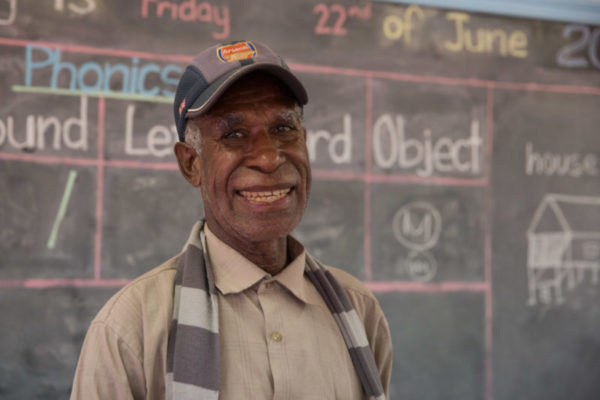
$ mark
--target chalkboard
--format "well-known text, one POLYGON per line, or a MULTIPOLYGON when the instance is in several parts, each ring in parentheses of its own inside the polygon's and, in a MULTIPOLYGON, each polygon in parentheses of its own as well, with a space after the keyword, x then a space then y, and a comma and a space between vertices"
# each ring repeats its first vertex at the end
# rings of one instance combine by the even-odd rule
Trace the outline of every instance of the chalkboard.
POLYGON ((79 350, 88 325, 103 303, 124 284, 177 253, 202 209, 199 193, 180 177, 171 148, 176 139, 171 102, 178 77, 194 53, 217 42, 245 39, 261 40, 283 55, 307 87, 310 101, 304 112, 315 187, 305 216, 295 233, 314 255, 359 277, 374 291, 389 320, 394 342, 394 363, 390 399, 584 400, 600 398, 600 275, 600 27, 493 16, 415 6, 361 1, 329 2, 298 0, 280 1, 118 0, 0 0, 0 313, 4 329, 0 349, 0 399, 55 399, 68 397, 79 350))

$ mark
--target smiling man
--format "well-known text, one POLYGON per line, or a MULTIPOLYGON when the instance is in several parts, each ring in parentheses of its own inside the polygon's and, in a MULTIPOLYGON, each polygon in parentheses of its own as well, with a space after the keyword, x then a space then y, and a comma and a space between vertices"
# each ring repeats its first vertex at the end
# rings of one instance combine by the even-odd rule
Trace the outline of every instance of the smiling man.
MULTIPOLYGON (((175 148, 181 171, 192 185, 200 187, 205 208, 205 216, 208 227, 216 236, 267 272, 275 275, 287 264, 286 237, 300 221, 308 200, 311 178, 301 111, 292 93, 277 79, 267 72, 258 69, 233 82, 207 113, 201 115, 188 111, 186 142, 197 144, 178 143, 175 148)), ((305 99, 307 94, 300 92, 300 96, 305 99)))
POLYGON ((174 106, 175 120, 181 141, 174 146, 181 173, 190 184, 201 191, 206 218, 195 225, 182 253, 125 286, 103 307, 90 326, 80 356, 71 399, 386 399, 391 372, 392 352, 389 328, 376 299, 361 282, 337 268, 322 266, 290 234, 302 218, 310 195, 311 177, 301 110, 308 100, 305 89, 279 56, 258 42, 244 41, 214 46, 200 53, 185 71, 178 86, 174 106))

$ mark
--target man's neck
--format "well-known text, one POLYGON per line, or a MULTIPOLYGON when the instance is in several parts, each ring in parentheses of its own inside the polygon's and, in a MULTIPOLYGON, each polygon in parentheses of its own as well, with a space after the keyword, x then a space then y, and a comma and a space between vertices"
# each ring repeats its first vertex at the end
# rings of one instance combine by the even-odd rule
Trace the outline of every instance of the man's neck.
POLYGON ((236 248, 236 250, 249 260, 268 273, 272 275, 275 275, 285 268, 288 262, 287 251, 287 241, 284 237, 283 240, 264 242, 252 243, 251 248, 241 250, 243 249, 236 248))
POLYGON ((218 226, 210 225, 208 229, 220 240, 238 252, 243 256, 263 270, 271 275, 275 275, 282 271, 288 263, 288 258, 287 237, 282 237, 267 241, 251 242, 240 240, 239 238, 231 237, 221 230, 218 226))

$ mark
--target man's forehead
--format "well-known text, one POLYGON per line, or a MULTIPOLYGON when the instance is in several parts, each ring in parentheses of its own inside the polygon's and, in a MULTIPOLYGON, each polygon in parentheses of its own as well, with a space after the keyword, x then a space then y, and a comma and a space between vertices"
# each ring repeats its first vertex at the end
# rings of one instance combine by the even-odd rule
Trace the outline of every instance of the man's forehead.
MULTIPOLYGON (((291 122, 301 122, 301 114, 299 105, 296 105, 292 108, 288 107, 274 108, 270 108, 267 110, 261 110, 259 106, 256 110, 257 113, 263 113, 269 117, 272 121, 291 122)), ((242 112, 235 110, 230 110, 219 113, 212 114, 208 113, 207 117, 216 121, 216 123, 224 127, 228 127, 246 122, 249 118, 249 112, 242 112)))

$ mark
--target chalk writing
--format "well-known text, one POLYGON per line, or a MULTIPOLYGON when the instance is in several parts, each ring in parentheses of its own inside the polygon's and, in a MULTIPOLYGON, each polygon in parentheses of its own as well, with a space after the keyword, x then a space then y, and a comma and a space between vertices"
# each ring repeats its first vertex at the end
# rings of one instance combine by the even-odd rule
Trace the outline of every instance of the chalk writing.
POLYGON ((417 251, 428 250, 436 245, 441 231, 442 221, 439 211, 433 206, 426 202, 418 201, 406 205, 400 208, 395 214, 392 221, 393 232, 397 240, 409 249, 417 251))
POLYGON ((527 142, 525 156, 525 170, 527 175, 564 176, 576 177, 593 176, 598 175, 598 156, 593 153, 584 154, 572 153, 558 153, 544 152, 542 153, 535 151, 531 142, 527 142))
POLYGON ((442 220, 441 215, 437 209, 430 203, 423 201, 417 201, 405 205, 397 210, 392 220, 392 228, 396 240, 404 246, 411 250, 407 257, 399 259, 396 263, 396 272, 400 274, 405 273, 413 280, 425 282, 431 280, 435 275, 437 271, 437 263, 431 254, 427 251, 437 245, 442 227, 442 220))
POLYGON ((71 170, 68 178, 62 198, 60 203, 58 212, 53 225, 49 239, 46 246, 50 249, 54 249, 56 242, 59 228, 61 223, 64 218, 75 180, 77 175, 77 171, 71 170))
POLYGON ((352 119, 350 114, 343 114, 343 127, 342 132, 333 134, 328 131, 323 129, 317 130, 307 130, 307 144, 310 160, 313 162, 317 160, 318 148, 319 142, 323 143, 323 147, 327 146, 327 152, 331 161, 336 164, 341 164, 350 163, 352 151, 352 119))
POLYGON ((147 177, 143 176, 141 177, 136 177, 133 181, 132 189, 133 191, 144 190, 155 188, 158 184, 158 178, 154 176, 147 177))
POLYGON ((133 139, 134 133, 138 131, 134 129, 135 111, 135 105, 129 104, 126 110, 125 139, 125 154, 138 156, 145 155, 150 155, 159 158, 163 158, 171 154, 173 146, 178 140, 178 135, 174 123, 169 127, 161 125, 156 125, 150 128, 146 136, 145 146, 141 147, 134 147, 133 139))
POLYGON ((591 272, 591 283, 597 285, 600 268, 600 197, 575 196, 556 194, 547 194, 537 208, 527 232, 528 246, 527 268, 529 293, 528 304, 532 306, 540 302, 544 304, 560 304, 565 302, 564 289, 574 290, 585 281, 585 272, 591 272))
POLYGON ((96 9, 96 5, 95 0, 75 0, 77 1, 69 0, 54 0, 54 7, 56 11, 64 12, 66 8, 70 11, 75 14, 82 15, 87 14, 92 12, 96 9), (81 3, 85 3, 82 7, 81 3))
POLYGON ((374 160, 377 166, 384 169, 388 169, 397 166, 403 169, 416 169, 417 176, 430 176, 437 172, 448 173, 455 172, 477 174, 481 172, 480 158, 479 154, 482 149, 482 141, 479 131, 479 121, 473 119, 471 123, 470 138, 461 138, 454 140, 448 137, 434 138, 430 129, 424 129, 422 139, 410 138, 405 138, 405 121, 403 115, 397 114, 394 119, 391 114, 382 114, 375 123, 373 130, 373 150, 374 160))
POLYGON ((177 20, 185 22, 199 22, 209 24, 213 24, 222 30, 211 34, 214 39, 224 39, 229 37, 231 29, 230 22, 230 13, 228 5, 220 8, 208 2, 197 2, 197 0, 187 0, 180 3, 167 0, 141 0, 141 14, 142 18, 146 19, 152 14, 158 18, 170 16, 171 20, 177 20))
POLYGON ((0 3, 0 26, 11 25, 15 21, 17 10, 17 4, 16 0, 2 0, 0 3), (5 9, 4 4, 8 5, 7 13, 5 9), (8 15, 4 16, 5 12, 8 15))
POLYGON ((357 18, 365 20, 370 20, 372 16, 371 3, 369 2, 362 7, 356 6, 352 6, 346 9, 345 7, 339 4, 325 5, 327 4, 321 3, 317 4, 313 9, 313 14, 320 14, 314 30, 315 34, 322 35, 328 34, 330 35, 343 36, 347 34, 347 30, 344 25, 347 19, 352 18, 357 18), (330 26, 327 25, 331 17, 332 22, 330 26))
POLYGON ((398 261, 397 266, 397 273, 401 276, 404 272, 414 281, 425 282, 431 281, 435 276, 437 271, 437 263, 431 254, 426 251, 423 252, 411 251, 407 257, 398 261))
POLYGON ((445 48, 453 52, 459 52, 466 51, 472 53, 477 53, 498 54, 502 56, 509 56, 517 58, 525 58, 528 54, 528 39, 525 33, 519 30, 515 30, 510 33, 502 29, 478 29, 475 31, 471 30, 467 25, 470 19, 469 14, 458 12, 450 12, 446 14, 446 19, 454 22, 454 29, 455 37, 454 42, 446 41, 445 48))
POLYGON ((120 87, 121 93, 135 93, 147 96, 161 95, 166 96, 174 96, 174 89, 182 72, 182 68, 174 64, 168 64, 164 66, 154 63, 147 62, 143 63, 136 57, 131 58, 129 63, 116 63, 87 61, 80 65, 70 62, 61 61, 61 50, 39 45, 27 45, 26 53, 25 86, 31 86, 36 78, 38 73, 44 77, 50 76, 50 82, 44 82, 44 86, 57 89, 59 85, 59 76, 66 77, 68 82, 67 89, 72 90, 80 90, 84 92, 96 92, 100 91, 109 92, 118 90, 113 88, 120 87), (161 85, 157 85, 147 88, 146 83, 152 75, 158 75, 161 85), (47 74, 49 69, 52 74, 47 74))
POLYGON ((0 149, 6 144, 15 149, 22 150, 42 150, 46 148, 47 144, 46 142, 49 136, 54 150, 60 150, 64 147, 71 150, 86 151, 88 147, 88 101, 86 96, 80 97, 79 117, 71 117, 61 121, 58 117, 52 116, 35 115, 31 114, 26 117, 25 130, 25 134, 23 138, 19 139, 16 134, 23 132, 23 129, 16 129, 14 125, 14 116, 9 116, 4 120, 0 119, 0 149))
POLYGON ((595 28, 592 30, 589 26, 571 24, 566 26, 563 30, 563 37, 568 39, 579 34, 580 36, 570 43, 564 46, 557 52, 556 61, 559 66, 570 68, 585 68, 589 67, 590 63, 596 68, 600 69, 600 28, 595 28))
POLYGON ((405 44, 411 44, 412 40, 412 33, 415 28, 415 23, 424 21, 425 15, 419 6, 411 5, 406 8, 402 17, 395 15, 389 15, 384 18, 382 26, 383 32, 386 38, 394 40, 402 39, 405 44))

